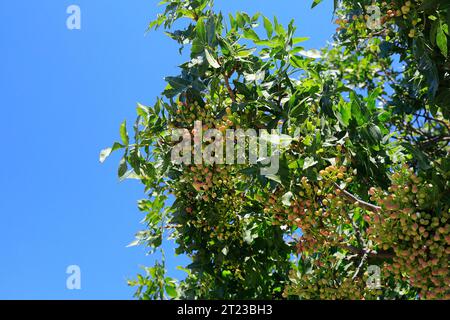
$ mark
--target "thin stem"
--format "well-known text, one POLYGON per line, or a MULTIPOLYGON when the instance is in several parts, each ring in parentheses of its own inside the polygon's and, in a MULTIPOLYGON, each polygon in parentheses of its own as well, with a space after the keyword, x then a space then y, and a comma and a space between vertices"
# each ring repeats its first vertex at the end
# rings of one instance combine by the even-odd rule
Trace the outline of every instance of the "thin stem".
POLYGON ((347 198, 348 199, 354 202, 357 202, 360 206, 361 207, 365 209, 378 212, 381 211, 381 207, 371 204, 360 199, 355 196, 349 192, 343 189, 336 183, 334 183, 335 187, 339 189, 347 198))
POLYGON ((236 102, 236 97, 233 90, 232 89, 230 85, 229 79, 232 75, 234 72, 234 70, 233 70, 228 74, 224 73, 223 76, 224 76, 225 86, 229 94, 232 101, 235 102, 236 102))

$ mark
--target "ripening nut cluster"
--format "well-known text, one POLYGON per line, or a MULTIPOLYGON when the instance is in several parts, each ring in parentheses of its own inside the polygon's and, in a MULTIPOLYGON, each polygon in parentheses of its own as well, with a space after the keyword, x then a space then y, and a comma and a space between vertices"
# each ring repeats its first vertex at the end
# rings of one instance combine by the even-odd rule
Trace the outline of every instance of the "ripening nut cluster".
POLYGON ((184 176, 184 180, 192 182, 192 187, 198 192, 204 192, 202 193, 210 192, 205 197, 211 196, 212 198, 216 198, 216 193, 211 191, 216 187, 220 189, 225 188, 229 188, 233 185, 232 172, 232 166, 220 165, 215 166, 197 165, 192 165, 185 171, 184 176))
POLYGON ((235 123, 234 115, 228 106, 225 110, 225 115, 219 116, 224 112, 218 112, 212 104, 208 103, 201 107, 197 101, 190 103, 183 102, 179 101, 176 110, 169 125, 170 128, 192 128, 195 121, 201 121, 203 125, 204 130, 215 128, 224 133, 227 128, 231 128, 235 123))
POLYGON ((309 257, 312 262, 313 267, 307 272, 300 273, 296 270, 291 270, 289 276, 291 284, 284 289, 283 297, 294 296, 298 296, 304 299, 325 299, 329 300, 346 299, 358 300, 361 299, 376 299, 376 297, 382 293, 377 290, 371 290, 366 286, 367 276, 366 272, 353 280, 351 275, 354 274, 356 266, 353 265, 346 270, 336 269, 337 263, 336 256, 328 255, 322 259, 309 257))
POLYGON ((355 29, 363 28, 366 24, 364 15, 354 15, 350 17, 342 19, 339 18, 335 20, 335 24, 338 25, 336 32, 340 32, 342 30, 350 29, 357 28, 355 29))
POLYGON ((320 171, 320 176, 318 181, 311 181, 305 177, 300 178, 299 187, 300 191, 291 197, 289 206, 282 200, 284 192, 280 192, 269 196, 264 212, 273 216, 273 225, 286 226, 300 228, 303 234, 298 243, 297 248, 299 252, 313 252, 327 246, 335 245, 343 241, 345 236, 342 232, 337 230, 339 226, 345 223, 349 223, 346 212, 355 205, 347 202, 340 189, 336 188, 334 183, 350 183, 353 181, 352 174, 345 166, 330 166, 320 171), (322 222, 319 226, 318 221, 322 222))
MULTIPOLYGON (((373 5, 378 6, 381 12, 381 16, 379 17, 381 25, 396 24, 408 22, 408 27, 409 32, 407 33, 408 37, 413 38, 417 36, 417 30, 416 26, 423 20, 413 9, 417 5, 412 1, 394 1, 388 2, 384 1, 374 3, 373 5)), ((339 32, 342 30, 365 30, 369 20, 374 19, 373 14, 375 13, 371 11, 370 6, 365 7, 366 14, 355 14, 341 18, 336 19, 334 23, 338 25, 336 31, 339 32)))
POLYGON ((393 263, 385 267, 398 280, 407 281, 412 287, 417 288, 422 297, 428 299, 450 299, 450 292, 448 286, 450 282, 450 275, 448 267, 448 258, 450 254, 450 226, 448 222, 450 215, 450 208, 433 208, 434 185, 419 179, 411 170, 404 168, 402 171, 393 175, 393 184, 389 189, 389 193, 384 193, 380 189, 372 188, 369 192, 371 199, 381 206, 382 210, 376 213, 372 212, 364 217, 370 226, 367 231, 370 238, 380 250, 389 250, 394 252, 393 263))
POLYGON ((415 28, 418 23, 422 20, 420 17, 414 17, 415 13, 411 10, 415 7, 413 1, 405 1, 404 3, 398 3, 392 2, 388 4, 385 2, 381 3, 383 7, 388 7, 386 14, 387 15, 382 17, 382 23, 384 23, 390 19, 397 18, 401 18, 406 21, 408 19, 410 20, 412 27, 409 31, 408 37, 413 38, 415 37, 417 32, 415 28))
MULTIPOLYGON (((390 9, 387 12, 388 16, 392 18, 395 17, 400 17, 405 16, 409 14, 413 5, 411 1, 407 1, 402 5, 403 4, 398 4, 394 2, 391 2, 389 6, 390 9)), ((382 5, 384 7, 388 6, 387 2, 383 2, 382 5)))

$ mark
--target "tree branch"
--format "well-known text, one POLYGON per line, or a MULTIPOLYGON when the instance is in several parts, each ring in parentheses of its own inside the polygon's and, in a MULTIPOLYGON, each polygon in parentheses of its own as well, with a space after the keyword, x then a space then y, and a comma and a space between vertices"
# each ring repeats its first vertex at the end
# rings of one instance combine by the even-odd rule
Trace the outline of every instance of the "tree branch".
POLYGON ((387 251, 379 251, 379 252, 372 250, 368 250, 357 248, 353 246, 343 246, 341 248, 361 256, 362 255, 367 255, 367 258, 378 258, 387 259, 392 258, 396 255, 394 253, 387 251))
POLYGON ((361 207, 368 210, 377 212, 381 211, 381 207, 371 204, 360 199, 355 196, 347 191, 343 189, 336 183, 334 183, 335 187, 337 188, 343 193, 345 197, 353 202, 357 202, 360 206, 361 207))
POLYGON ((229 74, 223 73, 225 84, 225 86, 229 94, 232 101, 235 102, 236 102, 236 97, 233 90, 232 89, 230 85, 229 79, 234 72, 234 70, 232 70, 229 74))
POLYGON ((426 114, 422 115, 415 113, 416 116, 425 118, 427 120, 437 122, 444 126, 449 132, 450 130, 450 126, 443 120, 432 117, 431 117, 427 115, 426 114))

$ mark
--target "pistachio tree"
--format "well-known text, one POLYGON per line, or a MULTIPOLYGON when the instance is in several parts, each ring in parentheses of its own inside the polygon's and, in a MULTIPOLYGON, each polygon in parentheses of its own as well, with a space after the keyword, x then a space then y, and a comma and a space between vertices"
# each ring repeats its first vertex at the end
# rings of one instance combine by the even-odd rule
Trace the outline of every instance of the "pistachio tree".
MULTIPOLYGON (((212 0, 163 0, 164 11, 149 25, 149 29, 161 29, 178 44, 187 57, 178 74, 166 77, 167 86, 152 106, 137 105, 137 118, 130 136, 125 122, 120 127, 121 140, 100 153, 101 162, 113 151, 123 151, 118 172, 120 178, 137 178, 145 187, 146 198, 137 204, 145 214, 145 229, 137 233, 134 244, 145 245, 151 253, 162 249, 163 242, 174 241, 177 254, 187 255, 193 262, 183 268, 186 278, 176 280, 168 276, 164 258, 129 283, 137 287, 136 297, 143 299, 417 299, 449 299, 450 189, 450 123, 449 4, 447 0, 411 1, 334 1, 336 32, 330 45, 320 50, 305 50, 301 30, 297 31, 293 20, 287 26, 260 13, 240 12, 227 16, 216 10, 212 0), (229 130, 270 130, 277 134, 267 135, 273 148, 255 161, 227 163, 196 158, 196 151, 203 152, 219 138, 204 138, 198 133, 210 129, 226 137, 229 130), (183 161, 174 161, 174 155, 186 137, 193 140, 183 161), (273 156, 277 158, 277 172, 261 174, 273 156), (173 138, 177 129, 184 133, 173 138)), ((313 0, 312 10, 323 1, 313 0)), ((244 147, 252 142, 244 139, 244 147)), ((214 156, 223 153, 215 149, 214 156)))

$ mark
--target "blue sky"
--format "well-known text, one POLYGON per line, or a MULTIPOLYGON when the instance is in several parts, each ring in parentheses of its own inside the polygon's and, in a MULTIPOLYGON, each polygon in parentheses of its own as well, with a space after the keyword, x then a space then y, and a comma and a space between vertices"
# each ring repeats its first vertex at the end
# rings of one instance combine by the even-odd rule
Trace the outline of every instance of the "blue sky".
MULTIPOLYGON (((178 74, 176 66, 184 61, 176 44, 160 32, 144 35, 147 24, 160 10, 156 5, 160 1, 142 0, 81 0, 61 1, 48 0, 32 1, 0 1, 0 137, 3 144, 0 153, 0 250, 0 299, 131 299, 134 289, 126 286, 126 280, 135 276, 140 270, 139 265, 151 265, 154 258, 146 255, 144 248, 125 248, 140 228, 141 213, 137 210, 136 201, 143 197, 143 187, 136 181, 119 182, 116 176, 119 155, 115 155, 102 165, 98 161, 99 151, 118 139, 119 124, 125 119, 130 123, 135 120, 135 102, 151 105, 165 86, 163 76, 178 74), (81 30, 67 30, 66 25, 66 9, 71 3, 81 7, 81 30), (81 290, 66 290, 66 267, 75 264, 81 267, 81 290)), ((216 0, 217 7, 227 13, 240 10, 252 13, 259 11, 268 16, 276 15, 284 24, 295 18, 299 36, 307 36, 311 39, 304 45, 309 49, 323 46, 335 30, 332 24, 332 0, 327 0, 313 10, 309 9, 312 1, 300 0, 216 0)), ((184 257, 173 257, 173 248, 166 246, 169 270, 187 262, 184 257)), ((171 272, 172 277, 183 276, 178 272, 171 272)))

